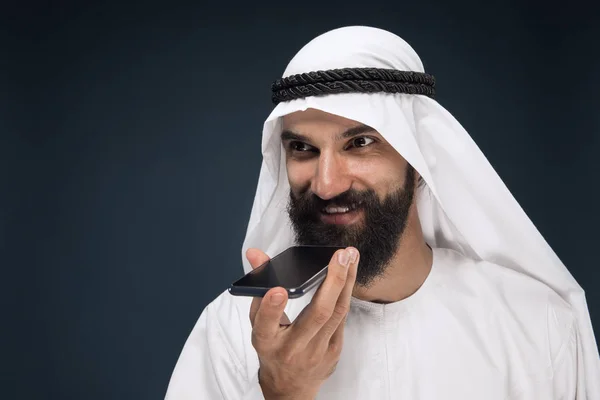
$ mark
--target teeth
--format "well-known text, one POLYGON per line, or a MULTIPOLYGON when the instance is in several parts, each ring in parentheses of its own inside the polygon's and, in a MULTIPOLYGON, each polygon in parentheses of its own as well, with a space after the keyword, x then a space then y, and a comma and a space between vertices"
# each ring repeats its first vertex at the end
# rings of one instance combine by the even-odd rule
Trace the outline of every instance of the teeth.
POLYGON ((348 207, 327 207, 325 210, 326 212, 331 214, 334 213, 344 213, 349 211, 351 209, 348 207))
POLYGON ((357 204, 351 204, 350 207, 338 207, 330 206, 326 207, 323 211, 326 213, 330 214, 337 213, 345 213, 356 208, 357 208, 357 204))

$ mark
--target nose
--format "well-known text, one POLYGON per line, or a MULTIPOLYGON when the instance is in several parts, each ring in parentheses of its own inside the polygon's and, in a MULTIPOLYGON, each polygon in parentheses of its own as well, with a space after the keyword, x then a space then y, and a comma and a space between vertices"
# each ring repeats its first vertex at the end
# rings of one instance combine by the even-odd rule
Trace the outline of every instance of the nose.
POLYGON ((319 158, 315 175, 311 183, 311 189, 314 194, 324 200, 328 200, 350 189, 352 182, 347 166, 343 158, 339 154, 321 152, 319 158))

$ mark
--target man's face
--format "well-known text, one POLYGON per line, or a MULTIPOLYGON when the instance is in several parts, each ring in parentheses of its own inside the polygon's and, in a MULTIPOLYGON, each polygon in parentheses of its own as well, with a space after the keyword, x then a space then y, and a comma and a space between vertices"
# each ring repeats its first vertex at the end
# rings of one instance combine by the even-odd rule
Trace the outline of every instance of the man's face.
POLYGON ((414 196, 416 176, 414 170, 377 131, 358 122, 309 108, 307 111, 291 113, 283 118, 282 142, 286 153, 287 173, 291 189, 288 210, 298 244, 311 245, 354 246, 360 251, 361 257, 356 283, 366 287, 381 275, 397 250, 414 196))

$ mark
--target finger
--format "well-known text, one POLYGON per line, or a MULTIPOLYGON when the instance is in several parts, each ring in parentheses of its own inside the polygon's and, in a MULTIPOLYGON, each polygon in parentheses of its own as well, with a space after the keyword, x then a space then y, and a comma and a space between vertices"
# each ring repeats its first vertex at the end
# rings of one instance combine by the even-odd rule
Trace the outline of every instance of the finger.
MULTIPOLYGON (((347 312, 336 328, 329 341, 328 347, 328 351, 335 357, 339 356, 342 351, 345 327, 348 316, 347 312)), ((360 258, 360 254, 358 254, 356 259, 349 271, 348 283, 345 287, 340 297, 348 299, 348 306, 350 303, 355 281, 360 258)))
POLYGON ((273 341, 274 338, 281 329, 280 322, 283 316, 288 297, 285 289, 278 287, 269 290, 263 298, 257 311, 253 319, 253 341, 263 345, 273 341))
POLYGON ((264 297, 253 297, 250 309, 249 315, 250 321, 252 326, 254 326, 254 322, 256 317, 256 315, 261 305, 263 298, 264 297))
POLYGON ((340 355, 343 347, 344 331, 347 317, 348 316, 344 317, 331 337, 327 345, 327 350, 332 356, 336 357, 340 355))
MULTIPOLYGON (((254 326, 254 322, 261 303, 263 298, 261 297, 254 297, 250 308, 250 317, 251 325, 254 326)), ((284 312, 280 319, 280 325, 282 326, 286 326, 291 325, 291 320, 290 322, 289 318, 285 312, 284 312)))
POLYGON ((303 346, 310 341, 332 316, 338 299, 345 285, 348 272, 349 254, 345 249, 336 251, 328 266, 327 276, 311 301, 304 311, 297 319, 294 324, 294 329, 299 331, 297 338, 303 346))
POLYGON ((280 325, 284 326, 288 326, 291 325, 291 320, 290 322, 289 318, 285 312, 284 312, 280 320, 280 325))
MULTIPOLYGON (((250 317, 251 325, 254 326, 254 323, 256 315, 260 307, 263 298, 261 297, 254 297, 251 304, 249 316, 250 317)), ((291 322, 288 316, 284 312, 280 320, 280 325, 285 326, 291 325, 291 322)))
POLYGON ((253 269, 254 269, 265 263, 270 260, 270 257, 265 253, 258 249, 253 248, 249 248, 246 252, 246 257, 251 265, 253 269))
POLYGON ((335 332, 339 332, 341 326, 343 332, 343 323, 350 309, 350 304, 356 278, 357 270, 359 259, 359 251, 353 248, 349 250, 352 254, 351 261, 348 271, 345 285, 338 299, 333 313, 331 317, 317 334, 313 340, 322 343, 323 346, 328 346, 335 332))

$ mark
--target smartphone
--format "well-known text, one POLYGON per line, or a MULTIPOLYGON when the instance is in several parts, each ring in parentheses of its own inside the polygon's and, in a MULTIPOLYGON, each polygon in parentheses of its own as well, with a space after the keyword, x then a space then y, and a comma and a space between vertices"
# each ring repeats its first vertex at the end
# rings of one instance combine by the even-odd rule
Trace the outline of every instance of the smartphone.
POLYGON ((267 291, 274 287, 282 287, 288 291, 288 298, 299 298, 321 283, 325 278, 329 262, 336 251, 346 247, 318 246, 292 246, 231 284, 229 291, 232 295, 241 296, 263 297, 267 291))

